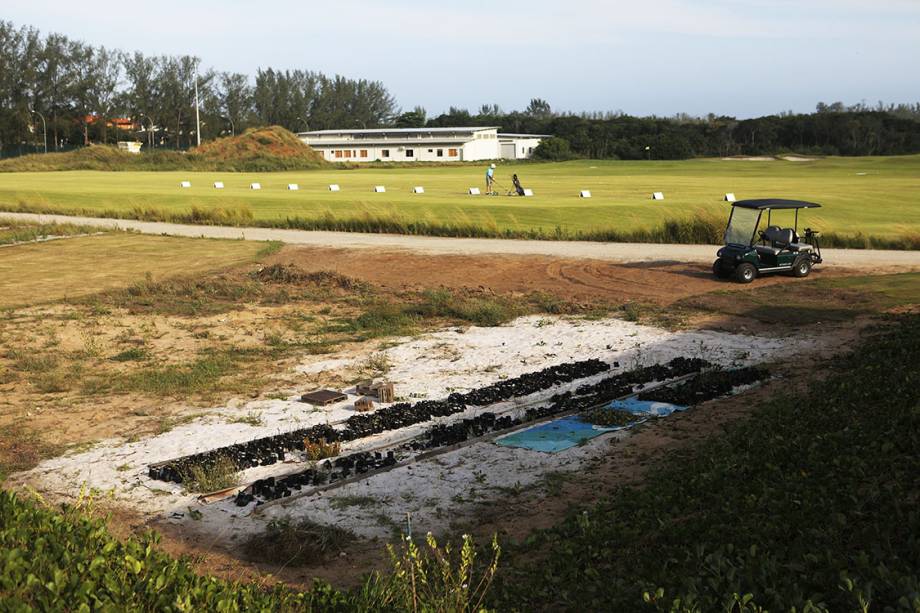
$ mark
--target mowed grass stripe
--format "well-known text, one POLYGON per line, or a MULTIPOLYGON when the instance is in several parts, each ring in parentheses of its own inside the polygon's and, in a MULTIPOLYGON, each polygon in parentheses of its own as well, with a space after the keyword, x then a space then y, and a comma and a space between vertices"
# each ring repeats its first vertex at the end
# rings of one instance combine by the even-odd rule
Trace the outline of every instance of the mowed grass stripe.
POLYGON ((920 230, 920 155, 882 158, 830 158, 810 162, 698 160, 667 162, 582 161, 547 164, 499 164, 498 183, 504 193, 514 172, 537 194, 532 198, 470 196, 465 193, 470 186, 481 186, 484 165, 429 167, 340 169, 283 173, 101 172, 0 173, 0 208, 17 209, 20 205, 54 212, 134 216, 136 208, 150 208, 170 214, 184 214, 193 209, 247 209, 259 225, 282 225, 285 218, 349 220, 378 217, 408 223, 471 225, 497 230, 553 232, 557 227, 571 234, 610 229, 624 232, 655 227, 665 220, 687 218, 704 211, 725 218, 728 206, 720 200, 725 192, 734 192, 739 198, 784 197, 818 201, 826 207, 803 218, 803 223, 829 233, 874 235, 883 238, 897 238, 920 230), (648 200, 652 191, 664 191, 664 202, 648 200), (409 193, 414 185, 423 185, 427 192, 421 196, 409 193), (372 194, 373 185, 387 185, 387 194, 372 194), (582 188, 593 191, 590 201, 577 196, 582 188), (219 180, 226 184, 225 190, 213 190, 212 182, 219 180), (328 192, 330 183, 341 184, 343 192, 328 192), (255 192, 248 187, 251 182, 261 182, 263 189, 255 192), (299 183, 300 191, 286 191, 287 183, 299 183), (191 180, 192 189, 178 188, 181 180, 191 180))
POLYGON ((82 296, 127 285, 142 280, 149 272, 155 279, 224 269, 253 260, 264 244, 251 241, 178 238, 129 234, 106 234, 0 248, 0 307, 5 308, 51 302, 65 298, 82 296))

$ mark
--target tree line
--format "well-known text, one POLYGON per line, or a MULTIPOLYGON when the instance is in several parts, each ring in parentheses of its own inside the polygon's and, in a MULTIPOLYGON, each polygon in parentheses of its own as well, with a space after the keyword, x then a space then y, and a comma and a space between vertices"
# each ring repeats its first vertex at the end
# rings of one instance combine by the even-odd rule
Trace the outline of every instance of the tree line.
POLYGON ((576 157, 607 159, 680 159, 705 156, 763 155, 789 151, 829 155, 894 155, 920 152, 920 104, 845 105, 840 102, 818 104, 814 113, 785 113, 749 119, 712 115, 705 116, 637 117, 621 113, 557 113, 545 99, 533 98, 525 110, 505 112, 496 104, 484 104, 474 113, 458 106, 431 118, 421 106, 402 113, 383 83, 304 70, 259 69, 254 76, 205 68, 195 56, 153 56, 93 46, 55 33, 44 36, 36 29, 0 21, 0 156, 45 149, 53 151, 96 142, 104 143, 126 138, 144 140, 149 147, 187 148, 196 142, 195 91, 197 84, 202 140, 242 131, 249 126, 280 125, 292 131, 386 127, 496 126, 505 132, 553 135, 535 153, 549 160, 576 157))
POLYGON ((95 142, 112 142, 120 138, 141 138, 151 147, 187 148, 196 142, 195 100, 197 87, 202 140, 241 131, 252 126, 277 124, 293 131, 344 127, 372 127, 390 124, 397 111, 395 100, 380 82, 295 70, 259 69, 254 79, 244 74, 219 71, 202 66, 201 60, 193 56, 153 56, 95 46, 54 33, 43 36, 37 29, 0 21, 0 151, 41 149, 58 150, 95 142))
POLYGON ((397 125, 451 126, 456 125, 498 126, 504 132, 544 134, 556 137, 545 141, 536 153, 547 159, 565 159, 575 157, 603 159, 683 159, 698 157, 767 155, 785 152, 845 156, 910 154, 920 152, 920 104, 879 104, 871 107, 863 103, 846 107, 842 102, 818 103, 814 113, 797 113, 789 112, 749 119, 710 114, 704 117, 694 117, 684 114, 668 117, 637 117, 619 113, 555 113, 546 100, 534 98, 525 110, 505 113, 495 104, 485 104, 474 114, 465 109, 452 107, 445 113, 429 119, 420 107, 396 117, 397 125))

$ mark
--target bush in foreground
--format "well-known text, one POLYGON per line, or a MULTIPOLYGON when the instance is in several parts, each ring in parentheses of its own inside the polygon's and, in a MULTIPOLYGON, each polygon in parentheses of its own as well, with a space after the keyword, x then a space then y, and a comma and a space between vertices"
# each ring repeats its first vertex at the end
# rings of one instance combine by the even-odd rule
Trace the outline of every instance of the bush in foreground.
MULTIPOLYGON (((459 552, 439 544, 429 535, 423 548, 407 539, 399 549, 391 548, 392 571, 372 574, 361 589, 350 592, 338 591, 318 580, 308 592, 297 592, 279 584, 233 582, 196 574, 187 559, 175 559, 158 550, 156 535, 120 541, 109 534, 102 518, 96 517, 86 502, 53 510, 36 501, 26 500, 9 491, 0 491, 0 611, 163 611, 167 612, 296 611, 478 611, 496 573, 500 549, 493 538, 491 559, 482 566, 471 538, 465 535, 459 552)), ((326 548, 334 548, 336 543, 325 543, 326 548)))

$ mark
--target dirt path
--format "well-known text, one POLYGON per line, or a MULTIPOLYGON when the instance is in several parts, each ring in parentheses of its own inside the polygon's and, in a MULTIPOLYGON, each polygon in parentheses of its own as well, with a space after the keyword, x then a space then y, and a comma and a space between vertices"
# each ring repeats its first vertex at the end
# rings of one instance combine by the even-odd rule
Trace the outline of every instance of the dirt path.
MULTIPOLYGON (((609 243, 578 241, 554 241, 458 238, 275 229, 267 228, 186 225, 169 223, 54 215, 0 212, 0 218, 39 223, 68 223, 99 227, 129 229, 148 234, 165 234, 179 236, 257 240, 261 241, 276 240, 292 244, 355 249, 402 249, 430 255, 473 254, 532 255, 625 262, 673 261, 711 264, 716 249, 710 245, 696 245, 609 243)), ((878 270, 894 268, 920 269, 920 251, 851 250, 827 249, 823 251, 828 265, 878 270)))

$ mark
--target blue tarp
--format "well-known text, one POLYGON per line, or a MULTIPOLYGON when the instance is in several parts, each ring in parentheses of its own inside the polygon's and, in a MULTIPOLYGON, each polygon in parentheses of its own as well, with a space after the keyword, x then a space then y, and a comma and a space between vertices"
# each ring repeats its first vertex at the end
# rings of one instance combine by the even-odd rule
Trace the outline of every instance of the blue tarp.
POLYGON ((634 414, 660 417, 664 417, 678 411, 687 410, 687 406, 678 405, 662 402, 638 400, 635 396, 626 399, 613 401, 609 406, 609 408, 628 412, 634 414))
POLYGON ((511 447, 517 447, 546 452, 558 452, 575 446, 582 442, 603 434, 607 430, 601 429, 595 429, 592 424, 586 423, 576 416, 569 416, 514 433, 496 440, 499 445, 511 447))
POLYGON ((626 411, 646 417, 624 426, 610 427, 598 426, 585 422, 578 416, 568 416, 507 435, 496 440, 499 445, 552 453, 568 449, 607 432, 625 429, 645 421, 649 417, 665 417, 675 412, 684 410, 688 407, 661 402, 643 401, 633 398, 611 402, 608 408, 626 411))

